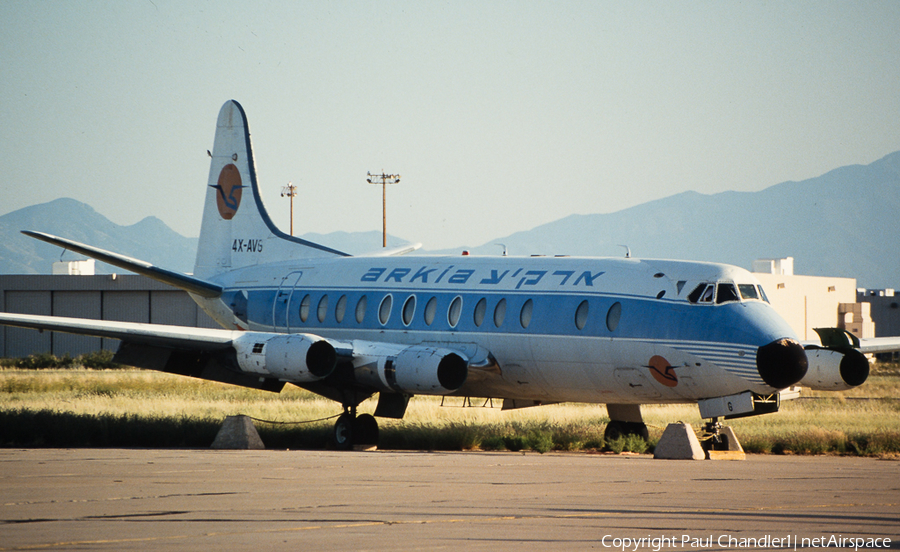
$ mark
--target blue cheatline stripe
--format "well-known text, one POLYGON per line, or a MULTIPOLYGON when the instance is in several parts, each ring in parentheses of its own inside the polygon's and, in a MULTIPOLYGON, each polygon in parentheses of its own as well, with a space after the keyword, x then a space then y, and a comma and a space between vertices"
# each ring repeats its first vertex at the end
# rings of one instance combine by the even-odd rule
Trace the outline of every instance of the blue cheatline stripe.
MULTIPOLYGON (((656 299, 597 291, 583 293, 561 292, 539 293, 495 291, 485 292, 466 290, 396 290, 377 288, 306 286, 294 288, 277 288, 273 286, 246 286, 251 294, 250 303, 256 305, 250 320, 259 325, 271 324, 273 313, 278 317, 278 326, 284 326, 285 307, 290 309, 288 322, 291 329, 371 328, 380 330, 421 331, 442 330, 460 332, 496 333, 505 331, 514 333, 629 338, 666 342, 666 337, 675 338, 670 344, 684 346, 686 341, 707 347, 716 342, 727 351, 751 353, 768 337, 760 335, 760 343, 734 345, 730 343, 732 333, 728 324, 712 323, 709 317, 680 317, 690 309, 707 309, 696 305, 668 303, 666 309, 656 308, 660 304, 656 299), (340 324, 334 322, 334 306, 341 295, 347 295, 347 310, 354 310, 359 297, 366 295, 370 304, 362 324, 356 322, 355 316, 346 316, 340 324), (311 306, 316 307, 321 296, 328 295, 330 301, 328 315, 322 324, 313 316, 305 322, 299 320, 299 303, 306 295, 310 295, 311 306), (395 303, 387 324, 381 324, 370 309, 390 293, 395 303), (450 303, 458 295, 463 298, 463 314, 458 325, 454 327, 444 323, 450 303), (519 311, 526 299, 534 299, 535 313, 531 326, 526 330, 518 324, 519 311), (613 331, 608 330, 606 322, 607 311, 616 301, 623 304, 622 323, 613 331), (409 294, 417 297, 417 310, 410 324, 403 324, 399 311, 409 294), (431 326, 424 323, 422 312, 430 297, 435 297, 440 305, 434 322, 431 326), (590 305, 587 325, 581 331, 576 327, 575 316, 578 306, 586 298, 590 305), (478 326, 472 320, 472 310, 482 297, 489 301, 484 323, 478 326), (506 319, 499 329, 493 323, 493 311, 500 299, 507 299, 506 319), (273 305, 277 293, 282 301, 273 305)), ((719 318, 732 316, 725 309, 717 308, 719 318)))

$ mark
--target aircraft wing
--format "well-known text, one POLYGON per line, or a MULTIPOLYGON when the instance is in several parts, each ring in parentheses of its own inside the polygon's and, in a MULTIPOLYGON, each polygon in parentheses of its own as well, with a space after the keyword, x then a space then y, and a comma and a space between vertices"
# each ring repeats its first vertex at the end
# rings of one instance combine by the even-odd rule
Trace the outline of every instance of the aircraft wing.
POLYGON ((806 348, 826 348, 838 350, 845 349, 855 349, 864 354, 870 354, 900 351, 900 336, 871 338, 858 338, 841 328, 814 328, 820 339, 818 340, 805 341, 801 344, 806 348))
POLYGON ((459 389, 468 377, 470 361, 465 353, 440 346, 410 345, 355 340, 345 343, 310 334, 288 334, 201 328, 21 314, 0 313, 0 325, 4 325, 118 339, 122 342, 113 360, 122 364, 277 392, 288 382, 303 386, 318 385, 317 392, 330 398, 333 385, 329 379, 339 362, 350 363, 356 372, 358 390, 367 396, 377 391, 386 391, 392 394, 447 394, 459 389))
POLYGON ((865 354, 876 353, 883 353, 900 351, 900 336, 896 336, 894 337, 868 338, 860 339, 859 351, 865 354))
POLYGON ((317 336, 306 334, 296 334, 290 337, 276 334, 152 324, 4 313, 0 313, 0 325, 119 339, 121 343, 113 361, 121 364, 269 391, 279 392, 287 380, 299 384, 318 381, 329 375, 334 369, 339 355, 331 343, 317 336), (277 366, 273 371, 267 364, 267 355, 253 355, 267 347, 274 350, 274 355, 290 361, 290 366, 277 366))
POLYGON ((43 330, 58 331, 90 336, 112 338, 129 342, 183 349, 210 350, 227 349, 241 332, 232 330, 199 328, 153 324, 135 323, 36 315, 0 313, 0 324, 4 325, 43 330))

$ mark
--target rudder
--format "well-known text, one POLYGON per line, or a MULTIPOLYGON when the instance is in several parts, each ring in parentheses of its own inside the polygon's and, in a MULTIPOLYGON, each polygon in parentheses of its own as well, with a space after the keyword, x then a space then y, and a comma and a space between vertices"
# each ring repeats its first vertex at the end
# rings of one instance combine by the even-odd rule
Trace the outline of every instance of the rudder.
POLYGON ((224 104, 219 112, 213 149, 194 273, 198 278, 206 278, 234 269, 261 263, 303 258, 347 255, 341 252, 285 234, 276 227, 269 216, 260 196, 248 125, 244 111, 238 102, 231 100, 224 104))

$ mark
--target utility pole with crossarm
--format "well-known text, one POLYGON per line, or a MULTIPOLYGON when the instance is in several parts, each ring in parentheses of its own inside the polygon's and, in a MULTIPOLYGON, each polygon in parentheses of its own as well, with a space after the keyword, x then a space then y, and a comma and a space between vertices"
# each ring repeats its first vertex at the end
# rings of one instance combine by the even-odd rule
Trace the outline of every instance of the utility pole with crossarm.
POLYGON ((400 174, 387 174, 383 173, 378 175, 374 175, 367 171, 367 182, 374 184, 381 184, 383 188, 383 247, 386 247, 386 184, 397 184, 400 180, 400 174))
POLYGON ((297 186, 292 184, 290 181, 287 185, 282 188, 281 197, 290 197, 290 235, 293 236, 293 199, 297 193, 297 186))

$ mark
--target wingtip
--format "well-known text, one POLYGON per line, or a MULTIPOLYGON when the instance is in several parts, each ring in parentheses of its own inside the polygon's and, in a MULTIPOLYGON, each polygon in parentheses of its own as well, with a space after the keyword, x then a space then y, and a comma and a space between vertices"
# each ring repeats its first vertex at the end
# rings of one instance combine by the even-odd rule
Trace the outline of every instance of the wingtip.
POLYGON ((61 239, 56 236, 42 232, 27 230, 21 230, 20 232, 26 236, 46 242, 50 243, 54 243, 54 241, 58 241, 61 239))

